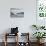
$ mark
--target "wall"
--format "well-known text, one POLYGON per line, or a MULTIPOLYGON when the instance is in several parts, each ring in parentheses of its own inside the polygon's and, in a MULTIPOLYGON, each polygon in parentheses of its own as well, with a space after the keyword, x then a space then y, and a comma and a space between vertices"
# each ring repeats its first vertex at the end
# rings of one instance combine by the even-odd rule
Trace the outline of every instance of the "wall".
POLYGON ((0 0, 0 34, 6 33, 5 32, 10 32, 10 30, 7 30, 8 29, 12 27, 16 27, 17 26, 19 27, 19 32, 30 32, 30 36, 32 36, 32 32, 33 32, 32 29, 30 27, 32 24, 36 24, 36 0, 0 0), (24 9, 24 18, 10 18, 10 8, 23 8, 24 9), (6 30, 7 30, 7 31, 6 30))

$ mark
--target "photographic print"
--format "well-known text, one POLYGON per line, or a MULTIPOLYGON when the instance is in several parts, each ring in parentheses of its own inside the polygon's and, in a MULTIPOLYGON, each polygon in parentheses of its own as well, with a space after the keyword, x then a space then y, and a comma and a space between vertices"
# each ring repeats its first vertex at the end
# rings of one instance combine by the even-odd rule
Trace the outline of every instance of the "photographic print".
POLYGON ((46 24, 46 0, 37 0, 37 7, 36 5, 37 9, 36 8, 37 12, 35 13, 37 13, 36 16, 36 24, 39 25, 44 25, 42 26, 46 25, 45 22, 46 24))
POLYGON ((19 8, 11 8, 10 11, 10 16, 13 17, 18 17, 16 18, 20 17, 24 17, 24 10, 19 8))

